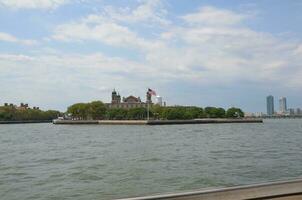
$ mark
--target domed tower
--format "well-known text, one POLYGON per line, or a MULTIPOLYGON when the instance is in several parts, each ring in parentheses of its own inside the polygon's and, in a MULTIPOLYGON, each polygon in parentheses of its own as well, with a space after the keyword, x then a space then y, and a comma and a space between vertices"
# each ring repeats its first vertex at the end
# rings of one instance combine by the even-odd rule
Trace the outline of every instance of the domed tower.
POLYGON ((152 103, 151 95, 149 91, 147 91, 146 96, 146 103, 152 103))
POLYGON ((112 98, 111 103, 117 103, 117 96, 118 98, 117 93, 115 90, 115 88, 112 92, 112 98))
POLYGON ((121 103, 121 97, 119 93, 117 95, 117 102, 120 103, 121 103))

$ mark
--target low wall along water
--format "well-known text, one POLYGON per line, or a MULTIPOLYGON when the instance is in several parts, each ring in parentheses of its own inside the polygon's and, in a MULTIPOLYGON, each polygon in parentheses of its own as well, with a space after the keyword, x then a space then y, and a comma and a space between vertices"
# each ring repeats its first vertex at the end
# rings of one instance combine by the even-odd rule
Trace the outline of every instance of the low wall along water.
POLYGON ((53 123, 56 124, 60 124, 62 125, 67 124, 71 125, 90 124, 111 125, 164 125, 185 124, 200 124, 221 123, 263 123, 263 119, 250 119, 244 118, 242 119, 204 119, 184 120, 54 120, 53 123))

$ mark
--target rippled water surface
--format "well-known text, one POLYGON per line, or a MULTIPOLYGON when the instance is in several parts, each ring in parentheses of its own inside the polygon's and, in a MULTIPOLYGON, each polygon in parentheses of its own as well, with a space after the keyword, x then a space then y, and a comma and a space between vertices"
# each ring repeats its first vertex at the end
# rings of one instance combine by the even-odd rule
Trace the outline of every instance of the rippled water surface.
POLYGON ((284 179, 302 177, 302 119, 292 119, 290 120, 267 120, 262 124, 214 124, 158 126, 118 126, 84 125, 76 126, 44 124, 0 125, 0 199, 10 200, 19 199, 109 199, 149 194, 166 193, 211 187, 230 186, 284 179))

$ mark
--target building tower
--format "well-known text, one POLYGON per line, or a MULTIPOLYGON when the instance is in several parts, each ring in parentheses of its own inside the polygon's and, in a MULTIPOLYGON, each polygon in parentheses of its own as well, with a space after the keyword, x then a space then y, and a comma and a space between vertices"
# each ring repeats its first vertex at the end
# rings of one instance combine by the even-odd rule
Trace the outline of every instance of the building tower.
POLYGON ((274 112, 274 97, 272 95, 268 95, 270 96, 267 96, 266 100, 267 108, 267 115, 269 116, 273 116, 274 112))
POLYGON ((117 93, 115 90, 115 88, 112 92, 112 96, 111 103, 116 103, 116 99, 117 93))
POLYGON ((146 96, 146 102, 147 104, 151 104, 152 103, 151 94, 150 95, 149 91, 147 91, 146 96))
POLYGON ((284 114, 285 113, 287 112, 287 102, 286 97, 281 97, 279 100, 279 111, 284 114))
POLYGON ((115 88, 112 93, 112 98, 111 103, 116 104, 120 103, 121 101, 121 97, 115 90, 115 88))

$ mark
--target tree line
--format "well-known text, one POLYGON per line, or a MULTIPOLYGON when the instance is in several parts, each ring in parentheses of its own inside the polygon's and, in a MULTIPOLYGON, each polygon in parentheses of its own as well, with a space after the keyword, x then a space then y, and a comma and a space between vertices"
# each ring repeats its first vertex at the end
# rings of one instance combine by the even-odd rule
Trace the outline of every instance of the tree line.
MULTIPOLYGON (((98 120, 104 119, 111 120, 143 120, 147 118, 147 108, 133 108, 129 109, 119 108, 107 108, 103 102, 99 101, 94 101, 89 103, 77 103, 69 106, 67 110, 67 114, 71 115, 73 119, 85 120, 89 119, 98 120)), ((173 106, 163 107, 156 105, 151 105, 149 113, 151 119, 176 120, 192 119, 201 118, 235 118, 244 117, 244 114, 241 109, 237 108, 230 108, 226 110, 222 108, 212 107, 207 107, 203 108, 194 106, 173 106)), ((18 109, 14 106, 0 106, 0 121, 12 121, 35 120, 51 120, 63 115, 61 112, 53 110, 44 111, 37 109, 18 109)))
POLYGON ((44 111, 37 109, 28 109, 30 108, 24 109, 18 109, 14 106, 0 106, 0 121, 17 121, 36 120, 51 120, 56 118, 61 115, 63 115, 58 111, 52 110, 44 111))
MULTIPOLYGON (((243 111, 239 108, 232 107, 226 110, 223 108, 211 107, 207 107, 203 108, 194 106, 173 106, 163 107, 156 105, 151 105, 149 113, 151 119, 176 120, 192 119, 201 118, 239 118, 244 117, 243 111)), ((99 101, 94 101, 89 103, 77 103, 72 105, 67 108, 67 113, 71 115, 73 119, 85 120, 89 119, 98 120, 106 119, 107 120, 143 120, 147 118, 147 108, 133 108, 129 109, 119 108, 107 108, 103 102, 99 101)))

